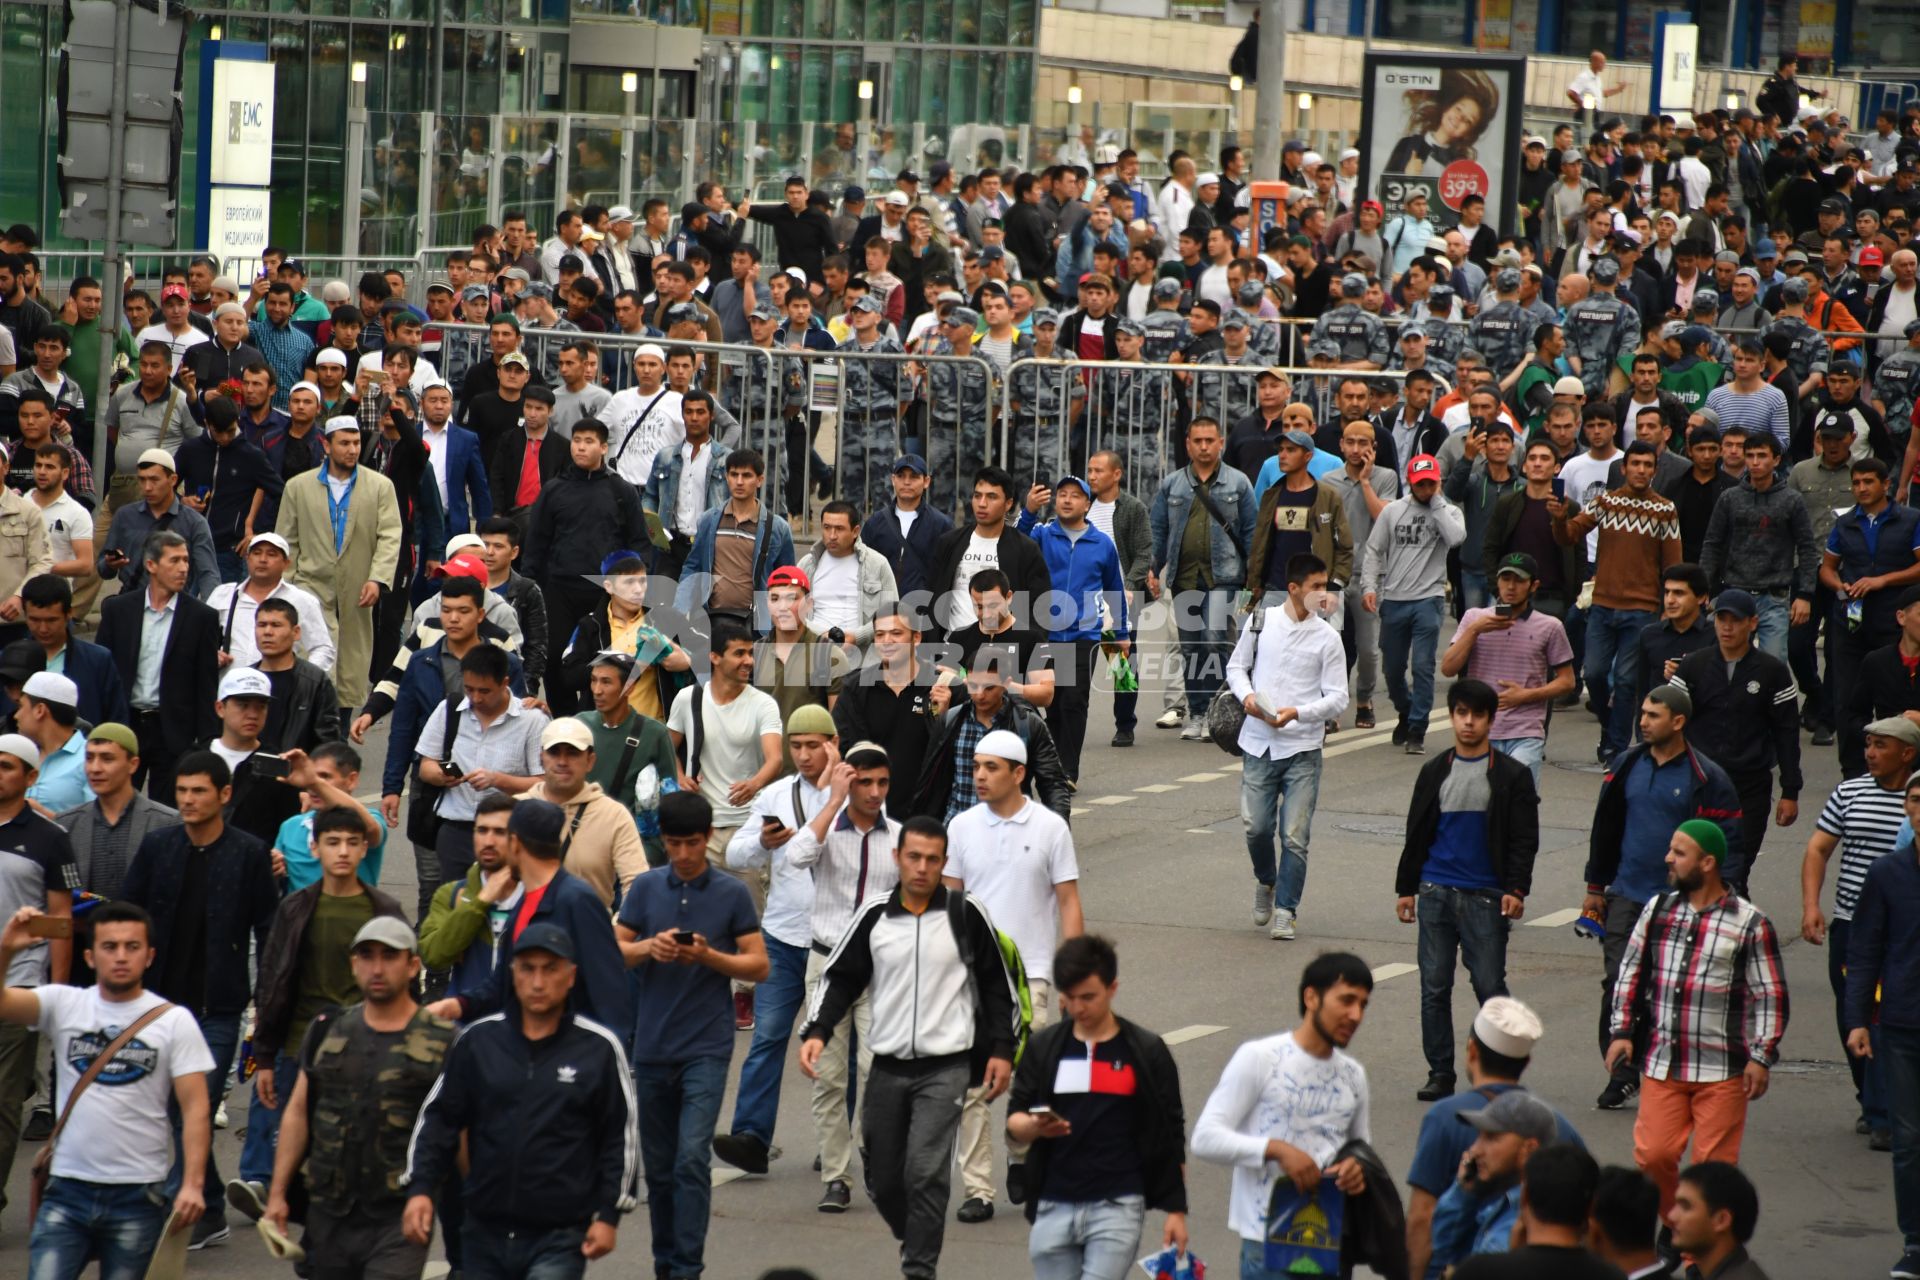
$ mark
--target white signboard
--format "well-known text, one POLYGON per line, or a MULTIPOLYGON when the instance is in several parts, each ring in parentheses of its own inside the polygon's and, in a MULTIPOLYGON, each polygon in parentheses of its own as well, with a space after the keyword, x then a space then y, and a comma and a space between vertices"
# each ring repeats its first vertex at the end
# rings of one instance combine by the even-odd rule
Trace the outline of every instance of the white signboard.
POLYGON ((274 114, 274 71, 271 62, 222 58, 215 61, 212 100, 206 108, 211 114, 211 154, 208 160, 210 181, 214 184, 268 185, 270 181, 274 114))
POLYGON ((1669 23, 1661 28, 1661 64, 1659 70, 1659 101, 1656 110, 1669 113, 1689 113, 1694 109, 1699 26, 1693 24, 1669 23))
POLYGON ((258 259, 268 244, 271 189, 264 187, 215 187, 208 191, 208 251, 225 263, 236 258, 258 259))

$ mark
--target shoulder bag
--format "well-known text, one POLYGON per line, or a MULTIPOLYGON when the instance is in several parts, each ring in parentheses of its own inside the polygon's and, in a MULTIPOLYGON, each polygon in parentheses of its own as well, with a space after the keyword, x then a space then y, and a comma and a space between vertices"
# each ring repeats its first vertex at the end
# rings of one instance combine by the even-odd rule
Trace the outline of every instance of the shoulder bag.
MULTIPOLYGON (((1224 683, 1208 708, 1206 726, 1209 737, 1224 752, 1235 757, 1244 755, 1237 742, 1247 714, 1244 704, 1224 683)), ((1265 608, 1256 606, 1247 621, 1247 627, 1253 634, 1250 674, 1257 672, 1258 650, 1261 632, 1264 628, 1265 608)))
POLYGON ((35 1157, 31 1170, 29 1221, 37 1221, 41 1202, 51 1177, 51 1165, 55 1148, 81 1096, 115 1058, 140 1032, 176 1006, 171 1003, 164 1002, 149 1010, 120 1032, 92 1061, 73 1087, 46 1143, 35 1157))

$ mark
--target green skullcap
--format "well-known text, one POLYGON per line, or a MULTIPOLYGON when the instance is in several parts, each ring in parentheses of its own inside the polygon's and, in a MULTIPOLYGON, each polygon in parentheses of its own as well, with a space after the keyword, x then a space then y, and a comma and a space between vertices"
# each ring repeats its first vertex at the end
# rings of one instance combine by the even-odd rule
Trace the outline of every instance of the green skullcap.
POLYGON ((797 708, 789 715, 786 725, 787 735, 806 734, 820 734, 831 738, 837 736, 837 727, 832 715, 825 707, 818 704, 810 704, 797 708))
POLYGON ((138 757, 140 752, 137 736, 132 729, 122 723, 106 722, 96 726, 88 736, 87 741, 103 741, 115 743, 127 751, 131 756, 138 757))
POLYGON ((1706 853, 1712 855, 1719 863, 1724 863, 1727 855, 1727 841, 1723 831, 1719 825, 1711 821, 1695 818, 1682 823, 1677 829, 1677 834, 1686 835, 1706 853))

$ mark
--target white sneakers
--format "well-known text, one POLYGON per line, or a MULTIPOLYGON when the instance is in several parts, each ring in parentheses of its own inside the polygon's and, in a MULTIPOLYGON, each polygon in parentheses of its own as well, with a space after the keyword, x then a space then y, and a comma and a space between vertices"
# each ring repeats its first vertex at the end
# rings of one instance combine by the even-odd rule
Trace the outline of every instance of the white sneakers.
POLYGON ((1269 935, 1272 940, 1294 940, 1296 936, 1295 925, 1295 912, 1285 908, 1275 908, 1272 913, 1272 917, 1269 935))
POLYGON ((1155 722, 1155 727, 1162 729, 1178 729, 1183 727, 1186 719, 1184 711, 1176 707, 1167 709, 1155 722))
POLYGON ((1257 882, 1254 893, 1253 921, 1256 926, 1266 925, 1271 917, 1273 911, 1274 887, 1257 882))
POLYGON ((1180 736, 1182 741, 1208 741, 1209 737, 1204 720, 1198 717, 1187 719, 1180 736))

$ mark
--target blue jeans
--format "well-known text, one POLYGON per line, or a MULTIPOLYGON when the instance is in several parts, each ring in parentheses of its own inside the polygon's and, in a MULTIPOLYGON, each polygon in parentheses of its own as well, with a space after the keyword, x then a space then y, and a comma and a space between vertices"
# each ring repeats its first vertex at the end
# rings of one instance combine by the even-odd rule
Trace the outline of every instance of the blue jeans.
POLYGON ((808 947, 791 945, 763 933, 770 965, 769 977, 757 984, 755 998, 755 1031, 741 1071, 731 1132, 737 1135, 751 1135, 770 1145, 774 1133, 785 1059, 796 1018, 804 999, 808 947))
POLYGON ((226 584, 239 583, 246 580, 247 574, 244 555, 237 551, 215 551, 216 565, 221 583, 226 584))
POLYGON ((711 1203, 711 1146, 726 1085, 728 1057, 712 1056, 681 1063, 637 1063, 634 1069, 639 1123, 655 1269, 678 1280, 701 1276, 711 1203))
POLYGON ((1639 669, 1639 632, 1657 617, 1652 611, 1615 609, 1595 604, 1588 613, 1586 627, 1586 680, 1595 705, 1603 710, 1601 744, 1610 756, 1624 749, 1632 741, 1639 708, 1634 701, 1639 669))
POLYGON ((1505 967, 1509 923, 1500 911, 1500 893, 1496 890, 1469 890, 1421 882, 1417 899, 1418 927, 1417 957, 1420 971, 1422 1045, 1429 1072, 1455 1076, 1452 997, 1456 956, 1464 958, 1477 1003, 1508 994, 1505 967))
POLYGON ((489 1222, 483 1214, 467 1217, 463 1233, 463 1274, 471 1280, 577 1280, 584 1274, 587 1262, 580 1250, 585 1238, 585 1225, 554 1228, 513 1227, 489 1222))
POLYGON ((245 1136, 239 1162, 239 1179, 271 1185, 280 1119, 287 1098, 297 1080, 300 1069, 299 1058, 282 1053, 276 1056, 273 1065, 275 1092, 278 1105, 269 1109, 260 1099, 257 1090, 252 1090, 245 1136))
POLYGON ((1291 911, 1297 910, 1306 878, 1310 829, 1322 772, 1323 752, 1315 748, 1280 760, 1250 755, 1244 758, 1241 794, 1241 813, 1248 850, 1258 882, 1275 888, 1275 906, 1291 911), (1276 869, 1275 845, 1277 826, 1281 856, 1276 869))
POLYGON ((1920 1247, 1920 1029, 1885 1025, 1880 1028, 1883 1067, 1890 1106, 1893 1151, 1892 1161, 1897 1223, 1909 1251, 1920 1247))
POLYGON ((172 1205, 161 1184, 103 1184, 56 1176, 49 1181, 38 1217, 31 1226, 28 1267, 29 1280, 76 1280, 91 1261, 98 1260, 100 1280, 142 1280, 172 1205))
MULTIPOLYGON (((1889 1129, 1889 1108, 1886 1093, 1886 1072, 1881 1029, 1877 1023, 1869 1026, 1873 1057, 1863 1058, 1845 1053, 1856 1092, 1856 1098, 1871 1129, 1878 1131, 1889 1129)), ((1830 922, 1827 942, 1829 979, 1835 1002, 1837 1030, 1844 1047, 1847 1030, 1844 1003, 1846 972, 1852 921, 1834 918, 1830 922)))
POLYGON ((1415 601, 1380 601, 1379 606, 1381 622, 1380 641, 1384 672, 1389 698, 1412 738, 1423 738, 1432 706, 1438 636, 1445 606, 1441 596, 1415 601), (1411 687, 1409 691, 1408 668, 1411 655, 1411 687))
MULTIPOLYGON (((202 1018, 199 1025, 214 1062, 214 1068, 206 1077, 209 1093, 209 1121, 218 1107, 232 1068, 239 1042, 240 1014, 209 1014, 202 1018)), ((207 1220, 223 1222, 225 1214, 225 1184, 218 1171, 214 1154, 210 1148, 205 1167, 204 1190, 207 1220)), ((182 1118, 176 1104, 170 1100, 169 1109, 175 1140, 175 1157, 165 1185, 169 1205, 181 1182, 183 1171, 182 1118)))
POLYGON ((1461 574, 1462 614, 1467 609, 1487 607, 1491 601, 1487 580, 1483 572, 1463 568, 1461 574))
POLYGON ((1029 1254, 1035 1280, 1124 1280, 1138 1253, 1145 1213, 1144 1196, 1134 1195, 1089 1202, 1038 1201, 1029 1240, 1029 1254))
POLYGON ((1758 608, 1758 628, 1754 637, 1755 647, 1783 662, 1788 661, 1791 599, 1787 596, 1778 596, 1757 592, 1754 595, 1758 608))
POLYGON ((1231 610, 1237 587, 1228 586, 1175 594, 1174 617, 1183 663, 1183 679, 1190 717, 1204 717, 1213 699, 1223 685, 1225 666, 1231 652, 1232 640, 1231 610))
POLYGON ((1545 737, 1537 738, 1521 738, 1493 739, 1490 744, 1497 750, 1524 764, 1530 769, 1537 795, 1539 790, 1541 771, 1544 759, 1545 737))

